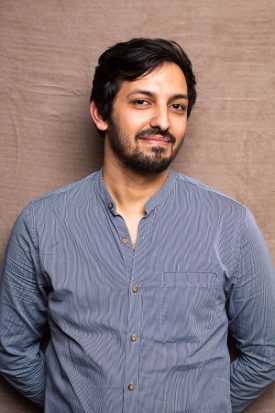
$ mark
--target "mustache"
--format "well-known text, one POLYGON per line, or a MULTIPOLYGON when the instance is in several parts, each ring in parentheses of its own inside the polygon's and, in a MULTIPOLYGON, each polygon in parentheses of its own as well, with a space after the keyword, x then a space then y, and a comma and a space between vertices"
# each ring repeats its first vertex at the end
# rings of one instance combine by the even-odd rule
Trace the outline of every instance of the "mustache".
POLYGON ((141 131, 136 134, 136 139, 145 138, 150 136, 159 135, 165 138, 169 141, 174 144, 176 141, 176 140, 175 136, 168 131, 166 130, 161 130, 160 128, 156 127, 152 128, 149 128, 141 131))

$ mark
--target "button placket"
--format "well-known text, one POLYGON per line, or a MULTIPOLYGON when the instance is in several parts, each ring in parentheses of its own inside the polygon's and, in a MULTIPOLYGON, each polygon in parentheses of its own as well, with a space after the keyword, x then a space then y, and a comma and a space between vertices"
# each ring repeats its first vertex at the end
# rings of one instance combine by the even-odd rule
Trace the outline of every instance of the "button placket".
MULTIPOLYGON (((142 322, 142 295, 144 271, 147 258, 148 244, 150 237, 147 236, 150 229, 148 218, 146 218, 146 223, 143 219, 139 226, 136 249, 133 258, 131 272, 131 282, 128 291, 129 303, 128 314, 127 339, 125 351, 125 389, 127 390, 125 393, 123 413, 130 412, 130 411, 136 413, 137 406, 136 402, 139 392, 138 390, 139 386, 138 382, 140 363, 140 347, 142 343, 141 335, 142 333, 140 330, 142 322)), ((128 249, 128 246, 124 249, 125 253, 128 249)))
POLYGON ((142 310, 142 286, 140 282, 138 283, 130 284, 129 289, 129 305, 128 328, 128 334, 126 346, 126 357, 125 380, 125 385, 127 389, 125 396, 125 412, 131 411, 136 412, 136 397, 138 397, 138 385, 140 348, 139 332, 142 310))
POLYGON ((129 306, 128 329, 128 336, 126 346, 126 357, 125 380, 125 384, 128 391, 125 393, 125 412, 136 412, 136 397, 138 397, 138 385, 140 348, 139 332, 140 320, 142 312, 142 289, 140 283, 129 286, 129 306))

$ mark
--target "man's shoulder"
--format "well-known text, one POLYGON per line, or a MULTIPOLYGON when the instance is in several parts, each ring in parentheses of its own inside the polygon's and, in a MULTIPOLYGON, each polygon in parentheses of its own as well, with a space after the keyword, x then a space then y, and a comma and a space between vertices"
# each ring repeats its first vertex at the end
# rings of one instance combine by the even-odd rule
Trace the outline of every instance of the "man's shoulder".
POLYGON ((207 199, 212 201, 224 204, 228 204, 234 207, 243 211, 247 209, 245 205, 244 205, 239 201, 226 194, 223 193, 213 188, 198 180, 191 177, 178 172, 176 172, 176 179, 182 189, 191 193, 194 193, 201 196, 206 195, 207 199))
POLYGON ((71 206, 78 201, 79 202, 83 202, 87 197, 91 197, 94 192, 94 185, 97 177, 100 171, 96 171, 82 179, 65 185, 61 187, 46 193, 34 199, 28 204, 26 208, 30 208, 37 211, 43 209, 62 207, 64 208, 71 206))

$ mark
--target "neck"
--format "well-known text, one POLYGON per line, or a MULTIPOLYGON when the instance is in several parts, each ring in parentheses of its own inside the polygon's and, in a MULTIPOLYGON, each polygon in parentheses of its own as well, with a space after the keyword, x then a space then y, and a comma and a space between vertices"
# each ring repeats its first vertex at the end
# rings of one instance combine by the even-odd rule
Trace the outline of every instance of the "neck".
POLYGON ((103 172, 104 182, 116 204, 118 213, 144 215, 144 205, 161 187, 167 178, 169 172, 167 169, 161 173, 148 173, 131 170, 122 165, 120 161, 116 162, 106 156, 104 157, 103 172))

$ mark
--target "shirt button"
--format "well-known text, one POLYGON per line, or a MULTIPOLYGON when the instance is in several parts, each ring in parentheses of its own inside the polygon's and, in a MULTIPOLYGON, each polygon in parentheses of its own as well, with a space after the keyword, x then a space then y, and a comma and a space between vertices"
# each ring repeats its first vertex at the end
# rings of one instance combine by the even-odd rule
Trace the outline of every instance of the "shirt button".
POLYGON ((137 340, 137 335, 136 334, 132 334, 130 338, 132 342, 136 342, 137 340))
POLYGON ((128 242, 128 238, 127 237, 123 237, 121 240, 123 244, 127 244, 128 242))
POLYGON ((130 383, 128 386, 129 391, 134 391, 135 387, 134 383, 130 383))
POLYGON ((113 207, 113 203, 109 203, 108 205, 108 209, 110 209, 110 211, 113 207))
POLYGON ((139 289, 140 288, 136 285, 135 284, 132 288, 132 292, 135 293, 137 293, 139 289))

